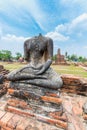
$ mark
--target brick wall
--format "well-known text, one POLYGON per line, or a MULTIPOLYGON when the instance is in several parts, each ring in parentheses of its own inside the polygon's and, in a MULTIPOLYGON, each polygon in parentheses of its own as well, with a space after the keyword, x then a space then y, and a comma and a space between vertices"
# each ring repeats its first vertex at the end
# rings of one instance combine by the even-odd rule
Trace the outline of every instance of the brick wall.
POLYGON ((72 75, 62 75, 61 78, 63 79, 63 83, 62 92, 66 92, 71 93, 80 94, 86 96, 87 96, 87 78, 83 78, 72 75))

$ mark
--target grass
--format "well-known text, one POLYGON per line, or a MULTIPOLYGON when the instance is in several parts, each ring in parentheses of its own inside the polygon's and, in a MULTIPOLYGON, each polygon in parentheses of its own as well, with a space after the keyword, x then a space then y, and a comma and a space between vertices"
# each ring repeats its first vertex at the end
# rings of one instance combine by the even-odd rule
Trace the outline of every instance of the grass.
POLYGON ((5 69, 12 71, 13 70, 18 69, 24 66, 25 65, 17 62, 13 63, 4 62, 0 62, 0 65, 3 65, 5 69))
MULTIPOLYGON (((72 65, 68 66, 62 65, 53 65, 51 66, 57 73, 62 74, 71 74, 82 77, 87 78, 87 71, 84 70, 84 69, 77 66, 72 65)), ((21 68, 21 67, 25 66, 25 64, 17 63, 10 63, 4 62, 0 62, 0 65, 4 65, 5 69, 7 69, 11 71, 17 69, 21 68)))
POLYGON ((69 65, 71 66, 59 65, 52 65, 52 67, 57 73, 62 74, 71 74, 81 77, 87 78, 87 71, 86 71, 82 68, 78 67, 80 66, 69 65))

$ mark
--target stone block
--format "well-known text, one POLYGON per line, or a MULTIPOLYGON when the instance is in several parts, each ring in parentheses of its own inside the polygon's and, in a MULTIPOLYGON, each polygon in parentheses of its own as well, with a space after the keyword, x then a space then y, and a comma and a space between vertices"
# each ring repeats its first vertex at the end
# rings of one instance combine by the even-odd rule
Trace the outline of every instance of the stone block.
POLYGON ((57 104, 61 104, 62 102, 63 101, 59 98, 48 96, 42 96, 41 99, 42 100, 46 102, 56 103, 57 104))

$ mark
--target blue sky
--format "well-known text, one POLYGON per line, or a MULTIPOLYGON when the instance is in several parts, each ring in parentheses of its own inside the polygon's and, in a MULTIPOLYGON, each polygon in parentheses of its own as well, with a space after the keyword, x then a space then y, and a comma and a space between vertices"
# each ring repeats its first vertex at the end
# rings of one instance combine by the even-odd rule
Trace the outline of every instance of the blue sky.
POLYGON ((16 0, 0 0, 0 50, 4 49, 4 50, 8 49, 9 50, 14 54, 17 52, 19 52, 23 53, 23 44, 26 39, 39 34, 40 32, 44 35, 52 38, 54 42, 54 54, 57 53, 57 49, 60 48, 63 54, 67 51, 69 55, 74 54, 81 55, 87 57, 87 0, 20 0, 22 1, 16 0))

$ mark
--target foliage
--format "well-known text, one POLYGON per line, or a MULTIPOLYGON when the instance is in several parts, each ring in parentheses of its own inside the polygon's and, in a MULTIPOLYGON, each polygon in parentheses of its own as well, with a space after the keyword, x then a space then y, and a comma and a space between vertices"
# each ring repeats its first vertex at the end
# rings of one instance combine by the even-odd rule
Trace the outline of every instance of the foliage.
POLYGON ((69 52, 65 52, 65 57, 67 60, 68 53, 69 52))
POLYGON ((87 60, 85 57, 80 56, 78 59, 79 62, 86 62, 87 60))
POLYGON ((12 55, 11 51, 6 50, 2 50, 1 52, 0 50, 0 60, 5 61, 10 61, 12 57, 12 55))
POLYGON ((78 61, 78 59, 77 55, 73 54, 72 56, 71 54, 71 60, 74 61, 78 61))
POLYGON ((22 54, 19 52, 17 52, 16 55, 16 57, 15 57, 17 61, 21 56, 22 58, 22 54))
POLYGON ((77 55, 73 54, 71 55, 67 55, 66 59, 69 61, 79 62, 83 62, 83 63, 87 61, 87 59, 84 57, 80 56, 78 57, 77 55))

